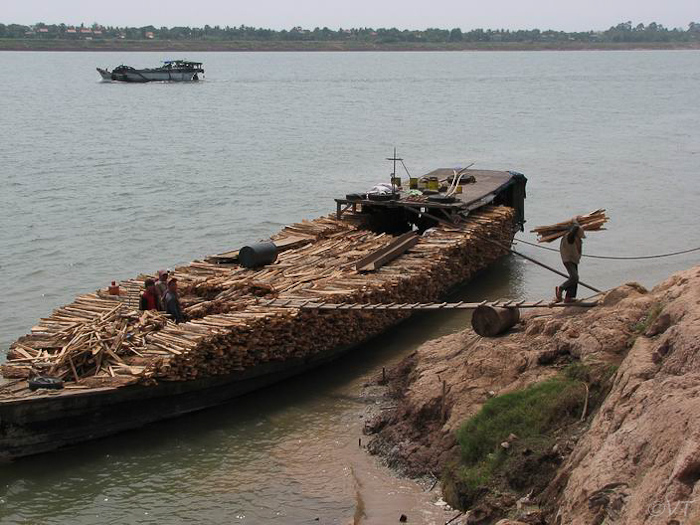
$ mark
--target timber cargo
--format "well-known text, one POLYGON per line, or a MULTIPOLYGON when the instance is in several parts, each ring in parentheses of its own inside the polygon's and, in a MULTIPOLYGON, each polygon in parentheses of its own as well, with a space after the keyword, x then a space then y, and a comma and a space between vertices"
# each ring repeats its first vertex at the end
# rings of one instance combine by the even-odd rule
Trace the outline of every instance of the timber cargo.
POLYGON ((278 253, 260 266, 239 264, 238 251, 227 252, 174 269, 187 322, 176 324, 160 311, 138 311, 139 294, 147 275, 119 283, 119 295, 103 290, 78 296, 73 303, 57 309, 10 346, 2 372, 8 381, 0 387, 0 459, 38 453, 213 406, 333 360, 412 315, 410 310, 303 309, 303 303, 405 304, 435 301, 504 255, 524 221, 525 177, 517 172, 473 170, 458 174, 453 170, 440 169, 422 179, 439 181, 436 190, 402 190, 396 181, 389 192, 351 194, 337 200, 337 213, 285 227, 270 239, 278 253), (38 379, 49 377, 59 389, 34 388, 38 379))

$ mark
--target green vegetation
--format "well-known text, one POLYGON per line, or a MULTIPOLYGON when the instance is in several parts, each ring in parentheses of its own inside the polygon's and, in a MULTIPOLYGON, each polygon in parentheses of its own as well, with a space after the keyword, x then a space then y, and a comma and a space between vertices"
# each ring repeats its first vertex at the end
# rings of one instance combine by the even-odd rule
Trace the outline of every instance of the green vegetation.
POLYGON ((565 376, 560 376, 489 400, 478 414, 464 424, 458 432, 458 441, 460 445, 462 459, 468 465, 474 465, 489 457, 511 433, 517 435, 521 440, 542 435, 568 419, 580 415, 584 400, 585 390, 580 382, 565 376))
POLYGON ((589 409, 600 404, 606 393, 615 368, 605 365, 592 368, 575 362, 553 378, 488 400, 477 414, 465 422, 456 433, 461 455, 460 460, 443 472, 443 488, 446 500, 452 505, 464 509, 472 506, 477 499, 494 490, 542 490, 552 477, 559 463, 559 455, 552 450, 557 438, 563 436, 578 423, 587 400, 589 409), (504 448, 501 444, 506 442, 508 446, 504 448))
POLYGON ((153 26, 133 27, 103 26, 96 23, 90 26, 40 23, 32 25, 0 24, 0 38, 3 48, 32 48, 32 46, 12 46, 5 41, 37 41, 36 47, 61 49, 60 41, 72 43, 72 47, 78 47, 83 43, 111 42, 113 48, 125 42, 138 42, 143 45, 160 41, 170 44, 188 42, 208 43, 216 49, 304 49, 303 44, 312 45, 311 49, 371 49, 378 46, 382 48, 411 49, 478 49, 482 46, 497 45, 506 48, 510 45, 549 46, 557 44, 567 47, 597 44, 675 44, 700 45, 700 23, 692 22, 686 28, 667 28, 654 22, 647 25, 625 22, 604 31, 569 32, 537 29, 527 30, 477 29, 463 31, 459 28, 448 29, 432 28, 417 30, 390 28, 368 28, 336 29, 323 28, 305 29, 301 27, 279 30, 242 26, 171 27, 158 27, 153 26), (215 44, 227 44, 219 48, 215 44))
POLYGON ((659 303, 655 303, 655 304, 651 306, 648 312, 636 323, 632 326, 632 330, 637 334, 643 334, 656 320, 662 311, 663 309, 663 304, 659 303))

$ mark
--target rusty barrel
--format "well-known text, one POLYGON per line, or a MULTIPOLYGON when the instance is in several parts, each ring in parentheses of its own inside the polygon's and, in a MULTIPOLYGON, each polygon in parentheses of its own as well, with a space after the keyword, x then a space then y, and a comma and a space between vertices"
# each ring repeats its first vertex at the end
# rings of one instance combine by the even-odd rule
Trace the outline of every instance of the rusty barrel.
POLYGON ((519 308, 502 308, 485 305, 481 305, 476 308, 472 316, 472 329, 479 335, 486 337, 492 337, 504 333, 518 322, 520 318, 519 308))

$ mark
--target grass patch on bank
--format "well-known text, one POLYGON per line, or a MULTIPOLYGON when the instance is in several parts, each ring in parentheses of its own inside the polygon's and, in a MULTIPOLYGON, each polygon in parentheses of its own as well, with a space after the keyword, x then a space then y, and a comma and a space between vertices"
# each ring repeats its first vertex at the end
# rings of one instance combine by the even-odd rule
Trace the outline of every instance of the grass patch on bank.
POLYGON ((557 377, 533 385, 522 390, 512 392, 490 399, 478 414, 466 422, 458 431, 458 441, 460 445, 462 459, 467 464, 474 464, 485 458, 513 433, 521 439, 544 434, 566 419, 580 415, 584 400, 585 390, 580 381, 565 377, 557 377))
POLYGON ((645 333, 650 326, 654 323, 661 313, 663 309, 663 304, 657 302, 651 306, 647 313, 636 323, 632 326, 632 330, 637 334, 641 334, 645 333))
POLYGON ((488 400, 477 414, 465 422, 456 433, 460 449, 460 461, 445 470, 443 477, 443 489, 446 499, 451 505, 464 509, 472 506, 477 499, 495 485, 504 485, 516 491, 546 485, 558 465, 559 457, 552 449, 560 430, 579 421, 588 393, 585 385, 591 381, 591 370, 583 364, 578 363, 569 366, 554 378, 488 400), (500 445, 505 442, 510 442, 507 449, 500 445), (509 440, 510 435, 518 436, 509 440))

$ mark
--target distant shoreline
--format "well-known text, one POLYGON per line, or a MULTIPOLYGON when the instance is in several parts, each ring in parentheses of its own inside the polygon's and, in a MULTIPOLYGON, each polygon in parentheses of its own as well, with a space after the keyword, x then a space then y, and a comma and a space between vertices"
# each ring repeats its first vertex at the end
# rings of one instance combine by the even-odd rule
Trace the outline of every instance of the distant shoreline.
POLYGON ((606 42, 593 43, 577 42, 467 42, 441 43, 399 43, 385 44, 366 42, 334 41, 294 41, 290 42, 240 41, 183 41, 151 40, 78 40, 0 39, 0 51, 108 52, 305 52, 341 52, 380 51, 384 52, 409 51, 582 51, 609 50, 700 50, 700 42, 626 42, 622 43, 606 42))

